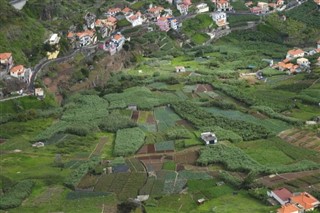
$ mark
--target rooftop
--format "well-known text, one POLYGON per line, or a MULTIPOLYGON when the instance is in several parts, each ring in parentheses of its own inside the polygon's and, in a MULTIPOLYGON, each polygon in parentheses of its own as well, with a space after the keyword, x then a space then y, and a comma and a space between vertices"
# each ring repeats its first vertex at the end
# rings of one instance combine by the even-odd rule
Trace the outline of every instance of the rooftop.
POLYGON ((289 50, 288 53, 288 54, 293 55, 298 55, 303 53, 305 52, 301 49, 291 49, 293 50, 289 50))
POLYGON ((285 188, 281 188, 271 191, 278 196, 281 200, 285 201, 289 199, 293 194, 287 189, 285 188))
POLYGON ((314 205, 319 205, 320 203, 318 200, 308 193, 306 192, 302 192, 304 193, 300 193, 291 197, 292 202, 294 202, 300 204, 303 208, 307 210, 312 208, 316 206, 314 205))
POLYGON ((0 53, 0 60, 4 60, 9 59, 12 55, 12 53, 0 53))
POLYGON ((13 73, 18 72, 24 69, 24 66, 22 65, 18 65, 13 67, 12 67, 10 71, 11 72, 13 73))
POLYGON ((280 206, 282 207, 278 209, 277 212, 278 213, 294 213, 300 210, 298 207, 293 204, 290 203, 282 206, 280 206))

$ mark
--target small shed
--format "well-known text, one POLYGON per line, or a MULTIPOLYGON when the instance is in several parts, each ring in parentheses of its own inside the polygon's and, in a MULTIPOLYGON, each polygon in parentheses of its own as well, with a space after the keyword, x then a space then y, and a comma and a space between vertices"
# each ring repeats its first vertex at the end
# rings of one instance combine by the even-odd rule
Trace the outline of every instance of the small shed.
POLYGON ((201 133, 201 138, 205 143, 206 145, 215 144, 218 142, 217 138, 215 134, 211 132, 203 132, 205 133, 201 133))
POLYGON ((203 198, 197 200, 197 204, 200 205, 205 204, 203 203, 207 200, 203 198))
POLYGON ((32 147, 37 147, 35 148, 44 147, 44 143, 42 142, 37 142, 33 144, 32 143, 32 147))
POLYGON ((175 68, 177 73, 181 72, 185 72, 186 70, 184 66, 176 66, 175 68))

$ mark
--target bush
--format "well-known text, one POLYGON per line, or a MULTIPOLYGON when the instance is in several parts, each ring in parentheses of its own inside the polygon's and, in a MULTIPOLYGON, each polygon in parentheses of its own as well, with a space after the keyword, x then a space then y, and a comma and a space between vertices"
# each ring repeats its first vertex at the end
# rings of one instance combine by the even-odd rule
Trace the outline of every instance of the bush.
POLYGON ((95 167, 98 163, 100 159, 97 156, 96 158, 92 158, 88 161, 83 163, 76 169, 72 171, 72 172, 67 179, 64 184, 71 189, 74 190, 75 187, 85 174, 87 174, 89 170, 91 170, 95 168, 95 167))
POLYGON ((111 114, 107 115, 105 119, 104 119, 100 122, 99 127, 102 130, 111 132, 115 132, 120 129, 135 127, 138 125, 129 118, 129 117, 122 115, 118 112, 112 112, 111 114))
POLYGON ((12 187, 2 196, 1 195, 0 204, 0 209, 5 209, 14 208, 20 206, 23 200, 29 196, 31 193, 33 185, 34 187, 34 182, 30 180, 24 180, 17 183, 17 184, 12 187))
POLYGON ((257 110, 262 113, 272 118, 278 119, 286 122, 290 124, 302 125, 303 123, 304 122, 300 120, 295 118, 289 117, 279 113, 275 112, 272 108, 265 106, 253 106, 252 108, 257 110))
POLYGON ((130 154, 134 154, 144 143, 145 135, 143 131, 140 128, 136 127, 135 128, 123 129, 117 131, 116 137, 114 150, 114 154, 118 156, 125 156, 130 154))

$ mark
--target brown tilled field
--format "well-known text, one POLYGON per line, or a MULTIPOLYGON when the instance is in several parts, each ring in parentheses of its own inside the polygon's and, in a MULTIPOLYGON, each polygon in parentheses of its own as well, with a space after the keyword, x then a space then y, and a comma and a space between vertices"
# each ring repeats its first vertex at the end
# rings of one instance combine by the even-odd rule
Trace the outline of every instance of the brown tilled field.
POLYGON ((306 130, 305 130, 292 129, 288 130, 281 132, 278 136, 287 142, 288 142, 294 145, 318 151, 320 151, 320 137, 314 132, 306 130))
POLYGON ((137 122, 137 121, 139 117, 139 111, 133 111, 131 119, 135 122, 137 122))
POLYGON ((197 158, 198 160, 198 154, 199 156, 198 150, 188 150, 183 152, 177 153, 174 156, 174 161, 178 164, 188 164, 195 165, 196 163, 197 158))
POLYGON ((211 85, 207 84, 198 84, 196 88, 196 92, 204 92, 213 91, 213 89, 211 85))

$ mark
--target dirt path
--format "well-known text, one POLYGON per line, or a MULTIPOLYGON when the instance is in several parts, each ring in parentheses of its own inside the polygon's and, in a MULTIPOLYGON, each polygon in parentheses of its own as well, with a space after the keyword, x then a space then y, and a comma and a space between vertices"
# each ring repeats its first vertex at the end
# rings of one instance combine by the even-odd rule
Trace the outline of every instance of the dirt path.
POLYGON ((100 142, 97 144, 95 148, 89 156, 88 159, 90 159, 92 155, 100 155, 102 150, 104 146, 108 141, 108 138, 106 137, 102 137, 101 139, 100 137, 100 142))

